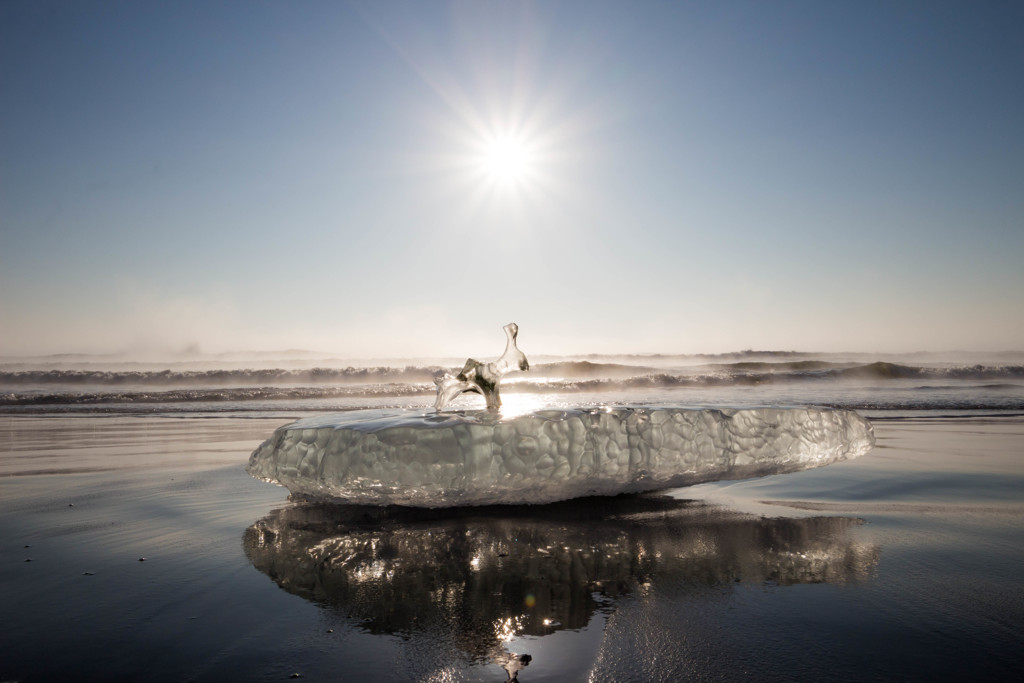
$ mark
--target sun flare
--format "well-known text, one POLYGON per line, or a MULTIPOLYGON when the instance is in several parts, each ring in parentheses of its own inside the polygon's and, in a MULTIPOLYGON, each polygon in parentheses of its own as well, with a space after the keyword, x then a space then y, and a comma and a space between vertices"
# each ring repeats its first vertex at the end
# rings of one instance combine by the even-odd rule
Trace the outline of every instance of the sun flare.
POLYGON ((481 150, 480 165, 485 174, 493 181, 500 184, 520 184, 530 175, 533 162, 532 155, 529 146, 521 139, 511 135, 504 135, 495 137, 486 141, 481 150))

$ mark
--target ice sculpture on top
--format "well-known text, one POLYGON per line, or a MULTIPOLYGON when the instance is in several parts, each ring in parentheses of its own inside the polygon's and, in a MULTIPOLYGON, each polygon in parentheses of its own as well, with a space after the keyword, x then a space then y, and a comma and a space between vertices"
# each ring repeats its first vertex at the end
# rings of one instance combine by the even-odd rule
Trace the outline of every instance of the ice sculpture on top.
POLYGON ((497 411, 501 405, 498 384, 505 375, 514 370, 529 370, 529 364, 525 355, 517 346, 518 325, 513 322, 504 326, 507 342, 505 350, 501 357, 495 361, 482 363, 472 358, 467 359, 462 371, 455 375, 448 373, 434 380, 437 386, 437 396, 433 407, 440 412, 449 402, 464 392, 476 392, 484 396, 488 410, 497 411))

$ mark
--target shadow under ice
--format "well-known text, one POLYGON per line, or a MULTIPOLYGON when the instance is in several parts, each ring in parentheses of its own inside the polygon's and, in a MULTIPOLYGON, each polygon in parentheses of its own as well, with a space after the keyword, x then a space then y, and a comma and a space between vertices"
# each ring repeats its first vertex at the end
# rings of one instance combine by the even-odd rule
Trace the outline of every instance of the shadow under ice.
POLYGON ((584 629, 599 610, 614 610, 617 600, 654 586, 680 590, 728 589, 739 584, 853 583, 870 577, 878 561, 878 547, 854 539, 849 530, 863 520, 841 517, 765 519, 662 496, 644 495, 583 499, 542 506, 447 509, 435 510, 349 506, 303 505, 276 510, 247 529, 242 543, 253 565, 285 589, 356 623, 368 633, 432 637, 469 664, 493 662, 503 666, 511 679, 530 660, 509 652, 506 646, 515 636, 541 636, 563 629, 584 629))

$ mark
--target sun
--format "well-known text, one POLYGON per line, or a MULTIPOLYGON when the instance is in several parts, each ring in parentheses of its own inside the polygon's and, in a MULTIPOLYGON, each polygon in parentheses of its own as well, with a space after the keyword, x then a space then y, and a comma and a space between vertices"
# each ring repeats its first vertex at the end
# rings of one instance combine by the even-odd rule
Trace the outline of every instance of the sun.
POLYGON ((499 185, 518 185, 524 183, 532 173, 534 161, 532 151, 528 143, 520 137, 513 135, 506 134, 492 137, 484 141, 480 153, 479 163, 482 171, 493 182, 499 185))

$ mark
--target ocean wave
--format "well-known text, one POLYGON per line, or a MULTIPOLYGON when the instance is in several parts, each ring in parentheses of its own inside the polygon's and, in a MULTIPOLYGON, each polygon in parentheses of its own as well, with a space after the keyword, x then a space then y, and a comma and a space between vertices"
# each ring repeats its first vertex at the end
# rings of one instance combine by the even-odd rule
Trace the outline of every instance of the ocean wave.
POLYGON ((966 382, 962 384, 920 385, 913 388, 916 391, 943 392, 967 391, 1019 391, 1024 390, 1024 385, 1004 382, 1000 383, 971 384, 966 382))
POLYGON ((986 366, 982 365, 943 367, 913 366, 879 361, 873 363, 837 370, 837 376, 845 378, 888 379, 965 379, 977 380, 1007 378, 1024 378, 1024 366, 986 366))
POLYGON ((599 377, 609 378, 620 377, 630 377, 658 372, 658 368, 650 366, 615 363, 602 363, 585 360, 576 360, 574 361, 565 361, 549 362, 533 364, 529 372, 531 376, 552 377, 567 377, 576 378, 599 377))
MULTIPOLYGON (((209 395, 176 402, 164 400, 141 401, 108 395, 97 401, 82 397, 59 397, 53 402, 7 403, 0 399, 0 415, 40 415, 72 413, 91 414, 182 414, 229 413, 241 415, 279 412, 285 414, 343 411, 365 409, 414 408, 431 410, 432 397, 421 393, 417 395, 395 396, 357 397, 334 395, 310 396, 249 396, 249 400, 233 400, 224 396, 209 395)), ((862 397, 845 397, 838 400, 812 401, 788 399, 773 401, 772 406, 814 406, 862 411, 868 414, 901 412, 914 413, 945 411, 951 416, 977 415, 985 411, 1006 415, 1024 415, 1024 397, 999 398, 991 397, 961 397, 929 400, 892 398, 868 401, 862 397)), ((623 396, 619 401, 582 401, 579 405, 634 405, 623 396)), ((694 407, 720 404, 704 402, 685 403, 694 407)), ((726 402, 730 406, 740 405, 734 402, 726 402)), ((655 403, 662 405, 666 402, 662 400, 655 403)))
MULTIPOLYGON (((775 394, 814 396, 817 402, 830 395, 841 396, 850 392, 880 396, 899 394, 914 397, 911 402, 925 402, 927 394, 948 393, 952 395, 989 396, 999 403, 1024 397, 1024 383, 1002 382, 980 383, 972 377, 962 380, 948 378, 940 384, 892 384, 883 380, 865 384, 862 376, 855 383, 808 381, 802 384, 797 379, 810 380, 807 376, 796 377, 790 374, 752 373, 731 376, 722 374, 684 376, 667 373, 652 373, 646 375, 616 378, 555 379, 524 378, 502 384, 502 394, 535 394, 545 396, 557 394, 613 396, 626 393, 656 395, 677 390, 686 390, 690 399, 702 400, 700 396, 741 395, 758 387, 770 389, 775 394)), ((384 397, 433 396, 436 388, 432 381, 417 382, 359 383, 293 386, 246 386, 159 388, 148 387, 117 390, 35 389, 0 392, 0 406, 118 404, 190 403, 319 400, 324 399, 372 399, 384 397)))
MULTIPOLYGON (((967 366, 911 365, 880 361, 866 363, 808 360, 772 362, 743 360, 735 363, 716 363, 678 368, 668 368, 622 363, 605 363, 586 360, 568 360, 535 364, 530 372, 510 374, 509 381, 562 382, 586 386, 588 382, 623 382, 627 386, 692 386, 753 385, 765 383, 816 380, 886 381, 891 380, 965 380, 988 381, 1024 379, 1024 365, 971 365, 967 366)), ((65 369, 0 371, 0 387, 11 388, 59 386, 64 387, 180 387, 195 388, 402 384, 431 383, 439 374, 453 369, 434 365, 288 369, 160 370, 156 371, 65 369)))
POLYGON ((726 364, 714 364, 710 366, 720 369, 725 372, 764 373, 794 372, 798 373, 817 372, 849 367, 851 363, 842 363, 833 361, 813 360, 804 360, 800 361, 777 362, 757 361, 743 361, 726 364))
POLYGON ((383 366, 362 368, 350 367, 344 368, 268 369, 170 370, 150 371, 112 370, 29 370, 0 372, 0 386, 50 385, 135 386, 157 386, 180 385, 196 387, 244 385, 292 385, 342 383, 349 384, 363 384, 393 382, 429 382, 443 369, 436 366, 421 366, 394 367, 383 366))
POLYGON ((395 397, 434 393, 434 386, 391 384, 351 387, 280 387, 197 389, 142 392, 137 391, 113 392, 90 392, 8 393, 0 394, 0 406, 112 404, 154 404, 222 402, 287 401, 332 398, 395 397))

